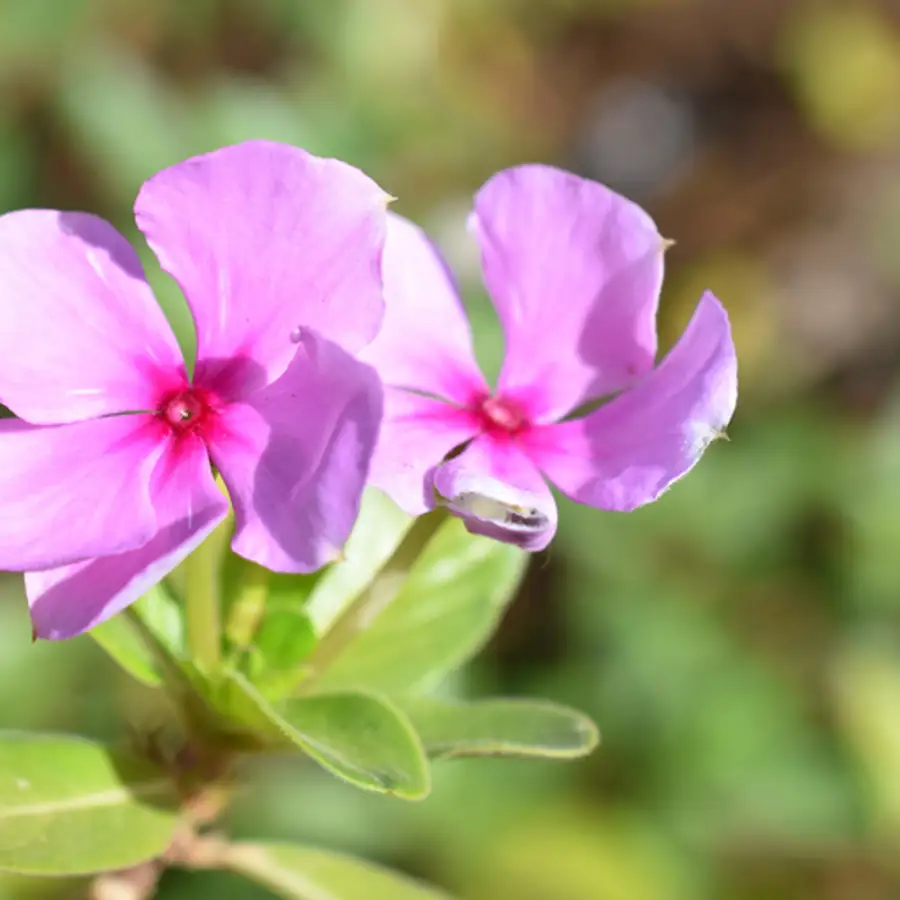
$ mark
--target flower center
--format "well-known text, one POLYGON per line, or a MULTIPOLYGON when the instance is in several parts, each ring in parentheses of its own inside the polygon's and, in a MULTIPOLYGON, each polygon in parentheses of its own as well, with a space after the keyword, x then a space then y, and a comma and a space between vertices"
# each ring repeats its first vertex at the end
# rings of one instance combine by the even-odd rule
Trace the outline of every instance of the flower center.
POLYGON ((479 401, 476 407, 477 414, 485 431, 510 435, 516 435, 529 427, 528 417, 518 402, 511 398, 499 396, 489 396, 479 401))
POLYGON ((158 409, 158 414, 165 420, 176 435, 194 432, 202 428, 212 411, 208 398, 203 391, 193 387, 189 387, 169 393, 163 398, 158 409))

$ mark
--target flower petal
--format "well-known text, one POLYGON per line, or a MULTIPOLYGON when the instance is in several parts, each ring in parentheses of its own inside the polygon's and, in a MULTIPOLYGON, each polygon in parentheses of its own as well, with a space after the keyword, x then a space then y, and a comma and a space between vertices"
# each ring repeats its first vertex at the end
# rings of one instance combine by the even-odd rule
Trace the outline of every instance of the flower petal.
POLYGON ((0 570, 18 571, 55 566, 97 555, 122 552, 145 544, 155 532, 155 520, 150 493, 151 473, 164 447, 150 415, 116 417, 56 426, 32 426, 18 420, 6 419, 0 422, 0 570))
POLYGON ((545 548, 553 538, 557 525, 557 511, 554 499, 543 477, 513 439, 498 439, 486 433, 477 438, 460 454, 439 467, 434 476, 435 488, 446 500, 446 507, 463 519, 469 531, 517 545, 529 551, 537 551, 545 548))
POLYGON ((35 424, 61 424, 119 412, 153 409, 156 401, 153 373, 161 369, 168 371, 183 366, 181 354, 173 334, 144 277, 140 261, 130 244, 108 223, 94 215, 43 210, 27 210, 0 215, 0 276, 3 286, 3 301, 0 305, 0 400, 20 417, 35 424))
POLYGON ((248 357, 263 368, 267 382, 283 374, 296 349, 291 336, 297 327, 308 328, 354 352, 369 342, 378 330, 383 314, 380 270, 388 195, 359 170, 336 160, 321 159, 289 145, 265 141, 250 141, 193 158, 160 172, 143 185, 135 205, 136 220, 164 269, 178 281, 192 310, 197 330, 197 378, 205 378, 204 369, 236 356, 248 357))
POLYGON ((35 635, 40 638, 55 640, 68 638, 84 632, 127 607, 163 578, 194 550, 227 515, 227 501, 215 484, 206 450, 200 438, 188 437, 176 442, 170 441, 154 471, 150 491, 157 518, 155 535, 144 546, 124 553, 96 558, 49 570, 26 573, 25 581, 35 635))
POLYGON ((450 451, 475 436, 479 427, 469 413, 441 401, 391 388, 385 390, 384 418, 371 467, 370 482, 390 496, 398 506, 411 515, 419 515, 434 507, 433 473, 450 451))
POLYGON ((726 311, 712 294, 706 292, 680 340, 657 369, 640 384, 584 418, 533 430, 528 434, 526 450, 537 466, 562 490, 575 500, 603 509, 628 511, 656 499, 666 488, 693 468, 710 442, 721 435, 733 415, 737 394, 737 362, 726 311))
POLYGON ((451 276, 442 257, 420 228, 402 217, 389 213, 382 269, 384 281, 385 319, 378 336, 363 352, 361 358, 375 366, 386 385, 420 391, 468 405, 474 396, 487 394, 488 387, 475 360, 469 324, 451 276))
POLYGON ((336 344, 307 333, 285 375, 269 387, 223 410, 221 425, 210 442, 210 453, 226 484, 235 509, 236 529, 232 544, 235 552, 278 572, 310 572, 337 558, 356 520, 381 417, 381 384, 374 370, 356 360, 336 344))
POLYGON ((491 178, 478 192, 470 225, 481 247, 484 277, 506 333, 507 353, 499 381, 499 391, 519 397, 538 421, 553 421, 587 401, 623 389, 652 368, 657 346, 655 319, 663 273, 664 243, 651 219, 641 208, 602 185, 548 166, 528 165, 502 171, 491 178))

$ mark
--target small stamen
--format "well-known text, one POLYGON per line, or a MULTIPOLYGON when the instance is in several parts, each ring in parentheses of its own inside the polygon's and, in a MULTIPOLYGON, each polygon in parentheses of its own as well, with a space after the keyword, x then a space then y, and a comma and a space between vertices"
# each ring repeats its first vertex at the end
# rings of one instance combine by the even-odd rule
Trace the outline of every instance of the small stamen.
POLYGON ((162 402, 159 408, 159 412, 177 434, 200 427, 210 411, 206 397, 194 389, 186 389, 171 395, 162 402))
POLYGON ((502 432, 513 435, 518 433, 528 426, 528 417, 517 401, 510 398, 491 396, 481 402, 479 411, 487 429, 496 432, 502 432))

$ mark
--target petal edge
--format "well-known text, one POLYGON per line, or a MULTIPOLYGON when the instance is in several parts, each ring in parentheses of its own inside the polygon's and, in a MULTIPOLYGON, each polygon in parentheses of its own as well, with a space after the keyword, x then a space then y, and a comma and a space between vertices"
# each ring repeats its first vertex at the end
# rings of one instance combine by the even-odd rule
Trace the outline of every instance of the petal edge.
POLYGON ((478 437, 461 453, 441 465, 435 473, 434 482, 437 490, 445 499, 445 507, 464 520, 468 531, 520 546, 531 552, 542 550, 551 542, 557 528, 557 508, 549 488, 541 474, 514 440, 500 439, 486 434, 478 437))
POLYGON ((150 494, 152 472, 165 447, 151 416, 121 416, 56 426, 32 426, 18 420, 0 420, 0 508, 0 570, 17 571, 61 565, 96 555, 122 552, 144 545, 156 531, 156 518, 150 494))
POLYGON ((4 295, 0 310, 0 400, 18 416, 34 424, 63 424, 120 412, 150 410, 156 402, 155 373, 182 369, 183 359, 173 333, 145 278, 138 256, 126 239, 106 221, 92 214, 49 210, 23 210, 0 215, 0 266, 4 295))
POLYGON ((417 225, 389 211, 383 262, 385 316, 381 331, 360 356, 375 367, 385 384, 391 387, 409 389, 447 399, 464 406, 470 403, 474 395, 488 393, 488 387, 475 360, 469 323, 448 267, 437 249, 417 225))
POLYGON ((235 509, 236 525, 232 546, 237 553, 277 572, 298 573, 313 571, 337 558, 356 521, 381 418, 383 389, 375 372, 332 342, 307 334, 289 368, 279 380, 224 411, 221 426, 210 442, 210 453, 226 484, 235 509))
POLYGON ((627 512, 657 499, 672 484, 690 471, 712 441, 721 435, 731 419, 737 400, 737 361, 727 314, 719 301, 709 292, 704 294, 684 334, 656 370, 641 383, 584 418, 534 430, 528 437, 526 451, 548 478, 573 500, 603 509, 627 512))
POLYGON ((626 388, 652 369, 656 351, 656 314, 663 275, 664 242, 651 218, 639 206, 600 184, 550 166, 530 164, 506 169, 494 175, 478 192, 469 225, 481 249, 484 278, 506 335, 507 352, 499 380, 499 390, 515 396, 528 406, 536 422, 553 422, 584 403, 626 388))
POLYGON ((381 264, 388 195, 362 172, 341 161, 320 158, 290 145, 256 139, 188 159, 158 173, 143 185, 134 206, 137 223, 164 269, 180 284, 194 316, 197 332, 197 377, 202 379, 205 361, 215 365, 235 356, 249 357, 265 372, 267 383, 281 376, 297 349, 291 338, 296 329, 309 328, 355 353, 376 335, 383 315, 381 264))
POLYGON ((214 481, 206 450, 199 438, 187 438, 176 446, 171 441, 153 471, 151 493, 158 516, 158 527, 153 537, 144 546, 128 552, 96 558, 49 570, 26 573, 25 581, 35 635, 42 639, 61 640, 80 634, 119 612, 136 600, 170 572, 198 546, 226 516, 229 505, 214 481))

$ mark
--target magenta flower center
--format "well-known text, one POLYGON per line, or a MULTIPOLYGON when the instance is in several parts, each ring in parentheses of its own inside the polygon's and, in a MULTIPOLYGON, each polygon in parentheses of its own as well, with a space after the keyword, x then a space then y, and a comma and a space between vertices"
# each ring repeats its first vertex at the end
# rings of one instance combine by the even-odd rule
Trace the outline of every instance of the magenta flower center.
POLYGON ((520 404, 512 398, 500 396, 489 396, 478 401, 475 406, 475 410, 480 422, 483 431, 512 436, 518 434, 529 427, 529 421, 527 415, 520 404))
POLYGON ((175 435, 197 432, 203 429, 213 412, 209 397, 204 390, 194 387, 188 387, 183 389, 171 392, 163 398, 158 409, 158 413, 167 423, 175 435))

